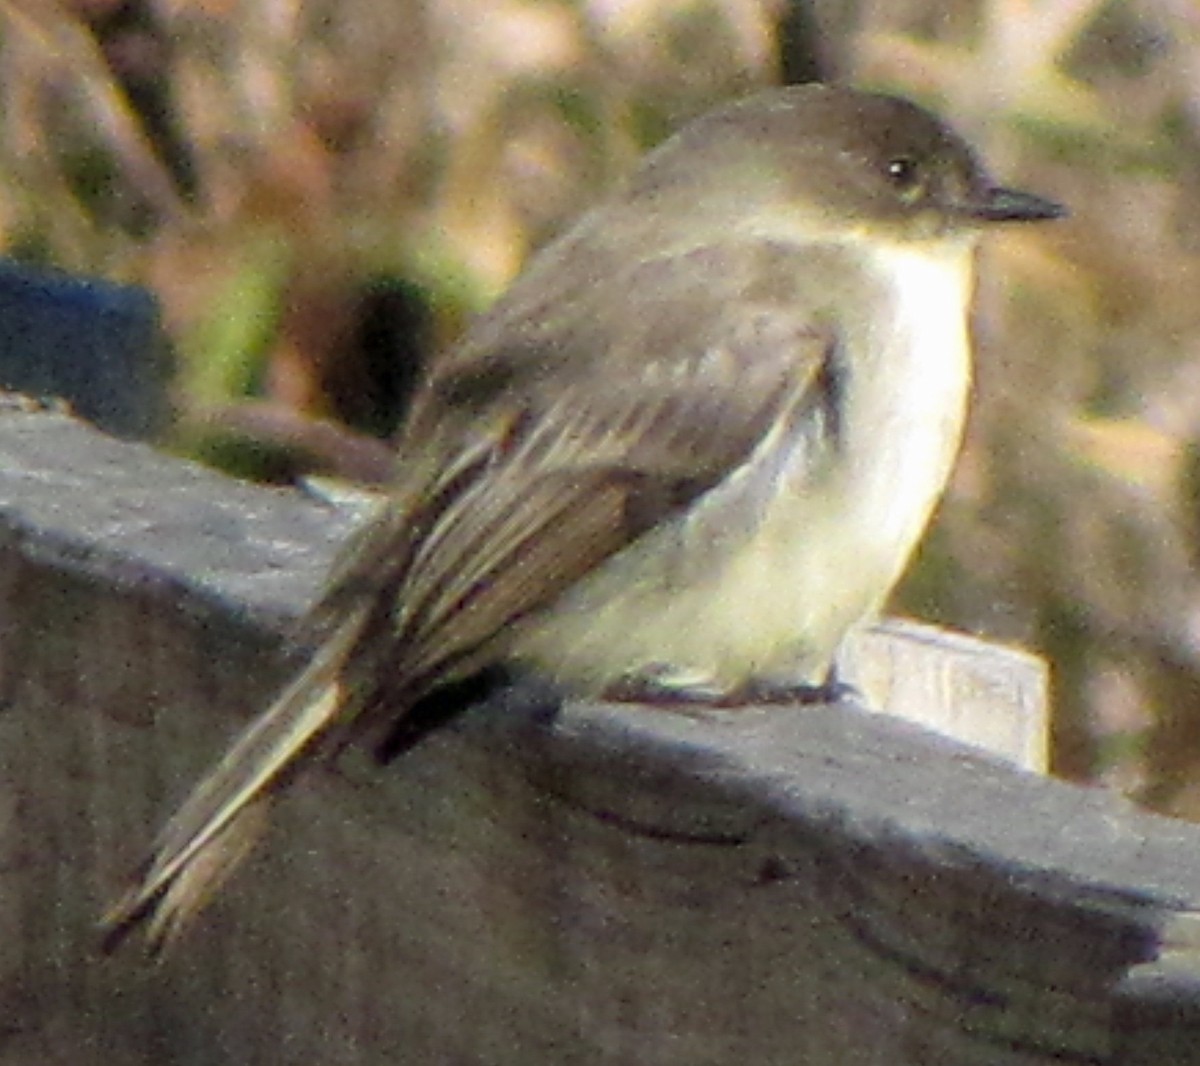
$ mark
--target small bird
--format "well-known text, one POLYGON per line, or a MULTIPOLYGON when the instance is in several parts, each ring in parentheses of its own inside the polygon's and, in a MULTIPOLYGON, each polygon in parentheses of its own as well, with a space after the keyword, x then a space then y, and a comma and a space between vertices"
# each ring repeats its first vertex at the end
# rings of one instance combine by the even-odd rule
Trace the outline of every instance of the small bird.
POLYGON ((1056 203, 995 184, 967 144, 930 113, 903 99, 838 87, 807 85, 763 92, 700 117, 647 156, 620 190, 537 255, 509 291, 426 376, 397 444, 396 473, 384 506, 352 537, 304 625, 311 659, 167 823, 133 886, 103 919, 110 950, 143 923, 154 951, 171 942, 257 837, 271 803, 305 771, 352 743, 376 737, 385 756, 404 748, 414 713, 440 692, 497 667, 533 669, 572 695, 723 704, 827 694, 832 659, 847 630, 876 611, 899 578, 946 484, 961 438, 971 374, 969 323, 978 237, 994 224, 1054 219, 1065 213, 1056 203))

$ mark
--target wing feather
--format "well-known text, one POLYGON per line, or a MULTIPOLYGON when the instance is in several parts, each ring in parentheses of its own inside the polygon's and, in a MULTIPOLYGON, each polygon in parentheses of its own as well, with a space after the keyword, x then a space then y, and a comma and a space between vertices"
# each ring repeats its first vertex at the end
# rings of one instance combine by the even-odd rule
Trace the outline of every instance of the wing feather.
POLYGON ((306 638, 316 650, 306 670, 246 732, 165 828, 140 878, 105 918, 110 948, 145 920, 155 946, 173 938, 245 852, 275 794, 306 764, 381 724, 393 724, 426 692, 495 662, 514 623, 545 606, 575 582, 737 471, 783 419, 802 418, 807 407, 828 405, 823 368, 835 344, 787 282, 793 262, 776 263, 783 281, 756 295, 762 272, 761 252, 739 259, 724 248, 715 263, 698 262, 692 252, 616 270, 594 286, 567 277, 559 301, 545 274, 514 292, 427 384, 399 451, 403 464, 389 500, 351 541, 307 623, 306 638), (530 290, 544 303, 531 307, 530 290))
MULTIPOLYGON (((539 609, 649 529, 668 519, 737 470, 781 419, 825 402, 820 390, 835 339, 815 324, 807 306, 789 306, 785 300, 744 304, 721 303, 672 334, 649 336, 635 328, 652 314, 632 297, 629 332, 608 337, 610 360, 565 357, 558 348, 540 355, 530 338, 516 337, 516 365, 572 367, 572 374, 538 376, 517 391, 512 374, 497 374, 490 350, 483 373, 472 359, 449 368, 427 395, 471 397, 464 415, 494 427, 487 451, 453 493, 410 514, 410 529, 425 530, 411 545, 408 565, 388 593, 390 634, 374 634, 392 647, 391 669, 373 702, 385 713, 424 690, 499 657, 514 623, 539 609), (493 398, 479 381, 462 380, 473 373, 504 386, 493 398), (645 346, 651 339, 661 346, 647 357, 645 346)), ((671 273, 650 288, 656 300, 671 304, 671 273)), ((553 334, 557 344, 598 344, 586 330, 564 339, 560 329, 553 334)), ((430 499, 419 487, 403 495, 414 501, 430 499)))

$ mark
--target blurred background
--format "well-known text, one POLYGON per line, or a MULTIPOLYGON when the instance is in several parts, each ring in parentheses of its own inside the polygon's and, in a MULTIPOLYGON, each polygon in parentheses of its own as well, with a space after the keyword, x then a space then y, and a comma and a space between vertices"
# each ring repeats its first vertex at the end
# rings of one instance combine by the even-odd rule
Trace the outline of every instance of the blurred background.
POLYGON ((824 79, 898 91, 937 109, 979 147, 1002 180, 1069 203, 1071 220, 994 239, 986 250, 976 325, 981 365, 969 441, 948 500, 894 609, 1038 650, 1053 662, 1056 772, 1116 788, 1164 812, 1200 818, 1200 104, 1200 6, 1193 0, 52 0, 0 0, 0 255, 144 287, 156 297, 169 347, 170 418, 157 430, 157 443, 244 476, 285 482, 311 470, 378 478, 414 375, 508 284, 527 256, 681 122, 717 102, 766 84, 824 79))

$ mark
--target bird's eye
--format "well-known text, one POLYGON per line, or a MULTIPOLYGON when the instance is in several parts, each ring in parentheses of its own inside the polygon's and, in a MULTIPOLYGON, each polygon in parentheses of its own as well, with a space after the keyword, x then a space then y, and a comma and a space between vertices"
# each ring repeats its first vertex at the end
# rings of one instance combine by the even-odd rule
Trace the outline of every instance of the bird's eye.
POLYGON ((924 183, 918 164, 912 157, 902 156, 889 160, 886 166, 887 179, 901 196, 910 201, 920 196, 923 191, 924 183))

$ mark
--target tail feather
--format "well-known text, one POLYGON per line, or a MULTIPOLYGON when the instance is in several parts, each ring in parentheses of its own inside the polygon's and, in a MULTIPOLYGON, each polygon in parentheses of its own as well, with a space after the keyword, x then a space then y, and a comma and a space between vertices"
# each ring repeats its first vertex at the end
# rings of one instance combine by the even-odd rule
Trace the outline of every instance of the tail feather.
POLYGON ((209 899, 251 847, 265 826, 273 794, 286 784, 301 758, 311 752, 315 742, 341 723, 344 701, 339 677, 343 663, 366 621, 365 610, 345 621, 272 705, 245 730, 216 768, 200 784, 163 829, 147 862, 131 888, 110 908, 101 921, 104 951, 112 951, 145 922, 151 951, 165 948, 209 899))
POLYGON ((271 800, 264 796, 252 801, 234 816, 186 863, 165 878, 154 874, 157 859, 147 863, 135 886, 112 907, 102 920, 101 950, 106 954, 114 953, 137 928, 145 926, 147 951, 154 957, 162 956, 175 942, 193 917, 204 907, 251 849, 266 826, 271 800))

